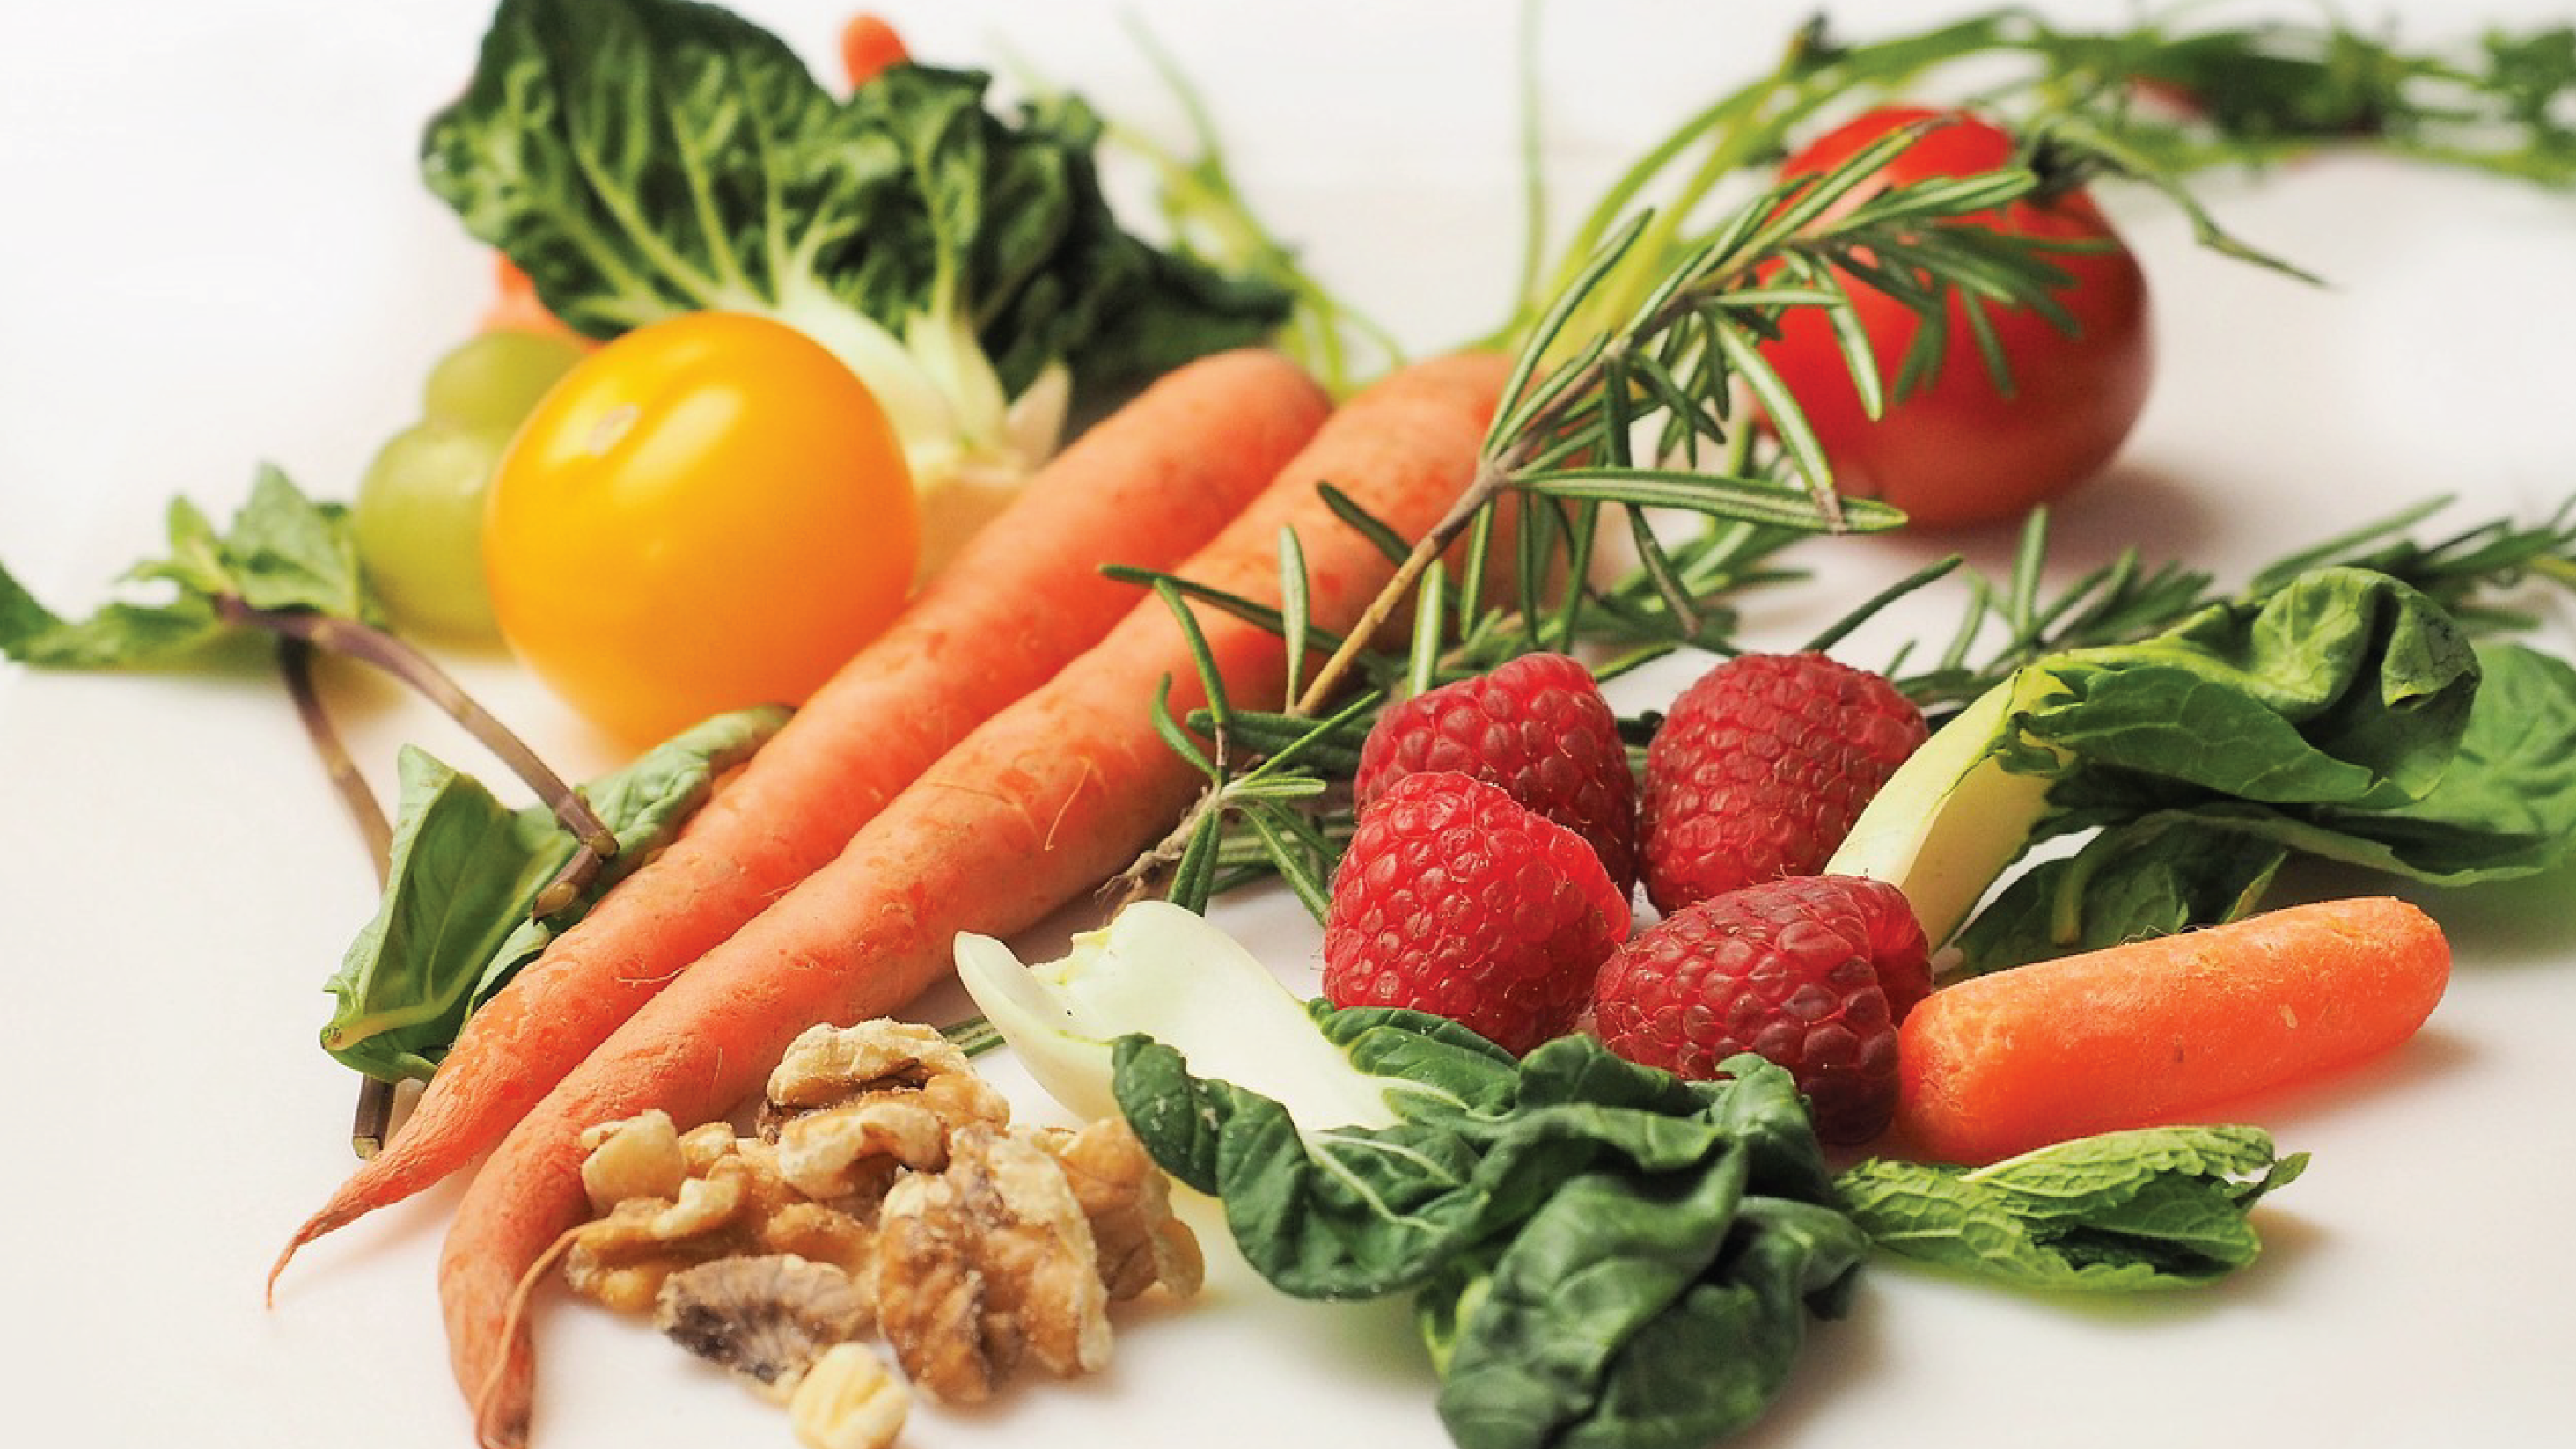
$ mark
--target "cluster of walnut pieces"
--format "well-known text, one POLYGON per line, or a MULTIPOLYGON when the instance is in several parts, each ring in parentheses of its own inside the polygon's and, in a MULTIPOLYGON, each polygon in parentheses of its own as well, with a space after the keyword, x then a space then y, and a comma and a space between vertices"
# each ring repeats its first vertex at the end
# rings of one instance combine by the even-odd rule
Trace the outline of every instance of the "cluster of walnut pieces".
POLYGON ((1061 1377, 1099 1370, 1109 1358, 1108 1305, 1161 1285, 1179 1296, 1196 1292, 1204 1268, 1195 1235, 1170 1212, 1168 1182, 1121 1119, 1107 1119, 1078 1130, 1012 1128, 1007 1102, 945 1037, 931 1028, 879 1019, 846 1029, 814 1027, 793 1043, 771 1078, 752 1138, 719 1121, 682 1132, 661 1112, 592 1128, 583 1173, 596 1219, 577 1232, 565 1262, 574 1289, 622 1312, 650 1311, 666 1334, 788 1404, 800 1438, 827 1449, 885 1445, 900 1426, 909 1396, 857 1340, 876 1328, 914 1389, 935 1403, 981 1402, 1025 1359, 1061 1377))

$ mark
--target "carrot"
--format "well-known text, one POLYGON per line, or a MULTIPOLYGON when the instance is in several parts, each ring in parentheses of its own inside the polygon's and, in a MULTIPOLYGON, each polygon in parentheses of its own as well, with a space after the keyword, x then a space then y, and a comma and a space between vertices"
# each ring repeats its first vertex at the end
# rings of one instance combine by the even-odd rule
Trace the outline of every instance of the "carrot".
POLYGON ((482 331, 521 330, 562 337, 594 347, 595 341, 580 335, 554 315, 539 298, 531 278, 504 254, 495 253, 495 297, 477 324, 482 331))
POLYGON ((868 12, 860 12, 850 17, 840 33, 839 46, 845 79, 853 88, 863 85, 887 68, 910 60, 908 49, 892 25, 882 17, 868 12))
MULTIPOLYGON (((815 1021, 845 1023, 898 1010, 950 968, 959 931, 1006 935, 1026 928, 1123 867, 1191 804, 1202 777, 1155 733, 1149 703, 1169 679, 1176 710, 1203 699, 1183 632, 1160 599, 1146 599, 1105 639, 1040 688, 978 728, 857 834, 843 853, 697 963, 607 1041, 514 1129, 468 1188, 446 1242, 439 1273, 454 1370, 487 1446, 523 1444, 533 1381, 532 1352, 508 1319, 513 1290, 555 1239, 585 1213, 579 1136, 584 1127, 658 1107, 685 1122, 719 1119, 756 1091, 793 1036, 815 1021)), ((1320 626, 1347 630, 1394 572, 1386 555, 1331 513, 1316 486, 1329 481, 1398 531, 1423 533, 1466 487, 1505 373, 1502 360, 1479 355, 1415 364, 1349 401, 1249 510, 1179 572, 1211 587, 1276 602, 1279 530, 1294 527, 1306 551, 1312 614, 1320 626)), ((1236 703, 1277 706, 1286 663, 1277 637, 1231 615, 1204 609, 1200 628, 1236 703)))
POLYGON ((2188 1119, 2242 1095, 2308 1081, 2396 1046, 2413 1034, 2439 1002, 2449 975, 2449 948, 2439 927, 2418 909, 2395 899, 2365 898, 2282 908, 2217 927, 2143 940, 1967 980, 1937 991, 1908 1015, 1900 1031, 1898 1130, 1910 1148, 1944 1162, 1981 1163, 2079 1135, 2188 1119))
POLYGON ((1248 350, 1203 359, 1175 371, 1071 445, 923 591, 889 629, 833 677, 657 859, 630 876, 471 1019, 394 1142, 360 1167, 289 1242, 269 1281, 304 1243, 435 1183, 490 1145, 648 997, 845 845, 856 830, 976 724, 1043 682, 1133 608, 1135 589, 1099 574, 1107 560, 1165 569, 1189 555, 1242 510, 1319 427, 1330 406, 1317 384, 1279 354, 1248 350))

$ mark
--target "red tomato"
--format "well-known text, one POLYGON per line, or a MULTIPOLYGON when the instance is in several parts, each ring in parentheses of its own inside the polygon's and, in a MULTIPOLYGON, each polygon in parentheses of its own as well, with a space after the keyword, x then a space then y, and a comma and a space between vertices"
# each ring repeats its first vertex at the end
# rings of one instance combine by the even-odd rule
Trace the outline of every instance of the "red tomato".
MULTIPOLYGON (((2076 324, 2072 333, 2030 308, 1985 308, 2009 366, 2011 392, 1999 389, 1966 319, 1964 301, 1952 295, 1946 351, 1933 384, 1899 397, 1895 379, 1920 322, 1910 308, 1847 276, 1855 308, 1877 355, 1886 403, 1879 419, 1868 418, 1822 308, 1789 308, 1780 341, 1764 350, 1802 406, 1846 494, 1883 498, 1928 527, 1967 525, 2013 518, 2085 481, 2111 460, 2143 409, 2152 365, 2146 287, 2138 264, 2093 202, 2078 188, 1979 214, 1973 219, 2009 234, 2098 245, 2096 250, 2047 252, 2046 260, 2070 278, 2055 296, 2076 324)), ((1946 120, 1913 143, 1878 175, 1885 186, 1989 171, 2010 162, 2014 142, 2005 132, 1967 115, 1910 107, 1872 110, 1824 136, 1784 163, 1784 177, 1824 173, 1893 128, 1934 117, 1946 120)), ((1853 204, 1884 186, 1863 186, 1853 204)))

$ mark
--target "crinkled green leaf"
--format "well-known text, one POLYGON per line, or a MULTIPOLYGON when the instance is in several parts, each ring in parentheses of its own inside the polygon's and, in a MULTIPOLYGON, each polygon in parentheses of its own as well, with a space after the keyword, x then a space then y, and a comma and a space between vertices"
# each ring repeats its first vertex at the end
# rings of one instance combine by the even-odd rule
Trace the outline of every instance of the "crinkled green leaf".
POLYGON ((2173 1127, 2110 1133, 2070 1140, 1979 1169, 1870 1158, 1845 1172, 1836 1184, 1844 1207, 1878 1248, 1973 1276, 2038 1290, 2127 1291, 2189 1287, 2213 1282, 2254 1261, 2262 1244, 2247 1215, 2256 1200, 2300 1175, 2306 1155, 2278 1156, 2269 1135, 2250 1127, 2173 1127))
POLYGON ((919 65, 895 68, 843 100, 830 93, 775 36, 720 8, 677 0, 502 0, 464 96, 430 121, 421 146, 425 180, 476 236, 501 248, 529 273, 546 305, 582 331, 604 337, 691 309, 722 308, 780 315, 839 347, 854 329, 919 343, 918 325, 964 329, 1007 394, 1016 395, 1052 361, 1067 361, 1083 384, 1116 380, 1268 334, 1287 314, 1287 293, 1265 282, 1221 277, 1184 255, 1159 251, 1119 228, 1095 176, 1100 121, 1076 99, 1048 99, 1007 120, 986 108, 984 74, 919 65))
POLYGON ((1318 1009, 1316 1023, 1367 1074, 1412 1077, 1423 1090, 1392 1099, 1402 1119, 1394 1127, 1300 1130, 1273 1101, 1222 1081, 1195 1079, 1177 1050, 1140 1036, 1117 1043, 1116 1096, 1140 1138, 1167 1171, 1223 1199, 1229 1228, 1248 1261, 1277 1287, 1297 1296, 1342 1300, 1415 1290, 1421 1327, 1442 1375, 1441 1415, 1465 1449, 1534 1449, 1551 1444, 1696 1446, 1753 1420, 1778 1391, 1810 1312, 1839 1312, 1866 1241, 1840 1211, 1803 1105, 1788 1074, 1754 1057, 1735 1058, 1729 1080, 1696 1084, 1618 1059, 1589 1036, 1553 1040, 1518 1062, 1456 1025, 1409 1012, 1318 1009))
MULTIPOLYGON (((2433 884, 2455 885, 2519 877, 2555 868, 2576 851, 2576 666, 2517 644, 2491 643, 2477 648, 2464 721, 2446 699, 2411 721, 2420 731, 2416 747, 2454 741, 2439 765, 2396 741, 2408 716, 2396 709, 2378 713, 2376 724, 2337 743, 2375 738, 2382 771, 2341 776, 2359 786, 2323 800, 2259 801, 2184 788, 2134 772, 2077 772, 2052 791, 2070 823, 2099 828, 2075 855, 2041 862, 2008 883, 1959 937, 1965 970, 1986 970, 2237 918, 2253 909, 2277 869, 2292 851, 2433 884)), ((2356 680, 2327 686, 2354 690, 2356 680)))
POLYGON ((1972 972, 2113 946, 2123 941, 2237 919, 2253 911, 2290 852, 2285 844, 2259 834, 2229 829, 2207 816, 2158 814, 2100 831, 2073 855, 2039 862, 2011 880, 1956 938, 1963 971, 1972 972))
POLYGON ((399 758, 400 800, 385 895, 326 986, 337 1004, 321 1035, 325 1050, 350 1067, 380 1079, 427 1078, 471 1013, 581 916, 612 886, 657 854, 706 800, 723 772, 750 756, 786 719, 786 710, 770 706, 722 714, 683 733, 585 789, 585 796, 621 845, 573 905, 540 920, 530 914, 537 895, 579 848, 548 807, 506 807, 481 784, 408 745, 399 758))

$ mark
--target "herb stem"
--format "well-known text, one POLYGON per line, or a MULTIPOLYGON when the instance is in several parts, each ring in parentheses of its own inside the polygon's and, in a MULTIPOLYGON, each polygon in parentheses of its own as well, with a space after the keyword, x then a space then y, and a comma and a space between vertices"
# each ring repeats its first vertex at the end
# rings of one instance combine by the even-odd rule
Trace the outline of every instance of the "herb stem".
POLYGON ((1490 454, 1479 463, 1477 474, 1444 516, 1417 541, 1386 586, 1368 604, 1358 620, 1290 708, 1293 715, 1312 715, 1328 700, 1374 636, 1427 571, 1509 481, 1508 469, 1490 454))
MULTIPOLYGON (((278 642, 279 670, 300 721, 323 766, 325 774, 363 840, 380 891, 389 883, 392 827, 330 719, 312 676, 313 645, 294 637, 281 637, 278 642)), ((396 1086, 390 1081, 362 1074, 350 1130, 351 1149, 361 1160, 375 1156, 390 1135, 396 1103, 396 1086)))
POLYGON ((512 731, 475 700, 425 653, 388 632, 355 621, 307 610, 268 610, 252 605, 234 593, 216 595, 217 612, 229 622, 265 630, 286 640, 364 662, 396 677, 436 705, 532 789, 580 845, 573 855, 537 896, 531 913, 540 916, 560 910, 578 896, 618 847, 614 836, 585 800, 512 731))

